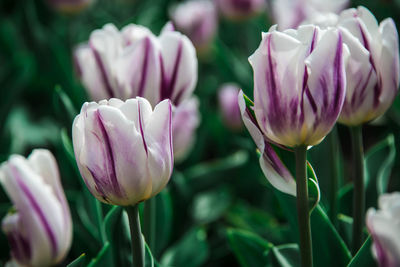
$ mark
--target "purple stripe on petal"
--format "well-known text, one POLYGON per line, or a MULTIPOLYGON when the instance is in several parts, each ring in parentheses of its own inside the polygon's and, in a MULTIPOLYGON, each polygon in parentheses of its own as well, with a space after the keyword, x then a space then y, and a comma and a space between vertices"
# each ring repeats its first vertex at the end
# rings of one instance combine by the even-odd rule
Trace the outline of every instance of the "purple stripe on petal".
POLYGON ((30 205, 33 211, 39 218, 39 220, 43 227, 51 244, 51 248, 53 257, 56 257, 58 250, 58 245, 56 239, 56 237, 45 215, 40 206, 37 202, 33 194, 32 193, 23 181, 19 172, 12 164, 9 164, 9 167, 17 183, 19 188, 21 189, 23 193, 30 205))
POLYGON ((110 181, 113 187, 114 191, 117 196, 122 196, 121 188, 120 188, 116 175, 115 161, 112 147, 111 142, 111 140, 106 130, 100 113, 99 110, 96 110, 96 116, 101 133, 103 138, 101 139, 104 141, 105 149, 107 174, 108 174, 110 181))
POLYGON ((113 91, 110 83, 105 69, 104 64, 98 52, 93 45, 89 42, 90 48, 92 49, 94 56, 96 62, 99 68, 101 74, 101 78, 105 86, 105 88, 109 97, 110 98, 114 97, 113 91))
POLYGON ((148 155, 148 149, 144 135, 143 127, 142 122, 142 118, 140 106, 140 103, 138 103, 138 119, 140 131, 143 143, 144 148, 146 152, 146 155, 148 155))
POLYGON ((272 167, 285 181, 290 182, 292 180, 288 177, 291 177, 286 168, 281 161, 272 147, 268 142, 264 142, 265 146, 263 156, 266 161, 269 162, 272 167))
MULTIPOLYGON (((172 128, 172 106, 170 102, 169 104, 169 127, 168 131, 169 135, 170 154, 172 160, 174 159, 173 152, 174 154, 173 149, 173 145, 172 128)), ((172 169, 171 167, 171 171, 172 173, 172 169)))
POLYGON ((338 36, 338 38, 337 49, 334 61, 334 77, 337 77, 335 85, 334 95, 333 99, 332 114, 339 114, 341 107, 341 100, 344 93, 344 86, 342 74, 343 74, 342 70, 343 60, 343 50, 342 35, 339 31, 338 36))
POLYGON ((31 258, 31 247, 28 241, 18 232, 14 230, 6 234, 10 245, 12 256, 20 262, 26 264, 31 258))
POLYGON ((173 66, 172 75, 171 77, 166 77, 165 73, 164 64, 161 64, 162 68, 161 95, 161 100, 167 99, 171 99, 173 95, 173 90, 175 86, 176 82, 181 59, 182 56, 183 44, 182 40, 180 40, 177 49, 175 61, 173 66))
MULTIPOLYGON (((138 92, 138 96, 143 96, 143 94, 147 79, 148 67, 149 54, 150 46, 150 41, 149 37, 146 37, 144 40, 145 44, 145 48, 142 66, 141 80, 140 80, 138 92)), ((132 97, 135 97, 135 95, 132 95, 132 97)))
MULTIPOLYGON (((93 178, 95 184, 95 188, 96 192, 92 192, 93 195, 101 195, 102 199, 106 202, 110 202, 109 201, 104 189, 105 188, 104 184, 101 179, 98 178, 95 171, 94 171, 88 167, 87 167, 93 178)), ((88 184, 87 183, 85 179, 84 180, 86 185, 89 190, 91 190, 92 187, 88 184)))

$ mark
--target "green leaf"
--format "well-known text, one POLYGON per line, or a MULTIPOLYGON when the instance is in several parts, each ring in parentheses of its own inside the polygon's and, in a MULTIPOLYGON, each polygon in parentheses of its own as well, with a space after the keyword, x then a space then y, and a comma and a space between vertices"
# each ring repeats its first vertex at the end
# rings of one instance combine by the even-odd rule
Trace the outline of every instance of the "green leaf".
MULTIPOLYGON (((69 120, 72 122, 78 113, 77 112, 71 100, 67 94, 62 90, 61 86, 57 85, 55 88, 55 91, 58 98, 60 99, 64 109, 68 115, 69 120)), ((56 102, 55 105, 58 108, 60 108, 58 104, 56 102)))
POLYGON ((209 248, 206 237, 206 231, 202 228, 196 227, 188 231, 182 239, 168 249, 163 255, 161 259, 161 266, 179 266, 192 267, 203 266, 208 258, 209 254, 209 248))
POLYGON ((105 260, 109 253, 111 253, 110 247, 110 243, 108 242, 106 242, 103 246, 102 248, 95 258, 91 260, 91 262, 86 266, 91 267, 100 266, 98 267, 105 266, 109 266, 105 260))
POLYGON ((279 246, 274 246, 272 249, 272 253, 270 253, 271 261, 272 266, 277 267, 293 267, 300 266, 300 257, 299 248, 297 244, 287 244, 279 246))
POLYGON ((191 208, 193 218, 197 223, 202 224, 209 223, 216 220, 222 216, 231 204, 232 199, 231 195, 229 191, 226 187, 218 187, 216 189, 204 192, 199 193, 194 197, 192 209, 191 208))
POLYGON ((365 241, 363 245, 351 261, 348 266, 349 267, 376 267, 377 265, 375 260, 372 255, 371 244, 372 246, 372 238, 369 236, 367 240, 365 241))
POLYGON ((80 256, 66 266, 69 267, 83 267, 84 265, 85 259, 86 261, 86 257, 85 253, 82 253, 80 256))
POLYGON ((159 193, 155 198, 156 204, 156 223, 156 235, 157 239, 155 243, 155 247, 153 253, 157 258, 160 254, 160 253, 166 246, 170 240, 172 230, 173 214, 173 207, 170 193, 167 187, 159 193))
POLYGON ((352 230, 353 218, 351 217, 340 213, 339 215, 338 213, 338 230, 340 234, 340 235, 346 243, 349 248, 351 246, 352 236, 352 230))
POLYGON ((318 204, 320 200, 320 190, 318 180, 315 172, 313 168, 310 163, 310 162, 307 161, 308 188, 309 194, 309 199, 310 215, 314 209, 318 204))
POLYGON ((255 234, 251 232, 237 229, 227 229, 227 235, 230 247, 231 247, 241 266, 246 267, 252 267, 265 266, 268 261, 268 254, 273 246, 272 244, 255 234))

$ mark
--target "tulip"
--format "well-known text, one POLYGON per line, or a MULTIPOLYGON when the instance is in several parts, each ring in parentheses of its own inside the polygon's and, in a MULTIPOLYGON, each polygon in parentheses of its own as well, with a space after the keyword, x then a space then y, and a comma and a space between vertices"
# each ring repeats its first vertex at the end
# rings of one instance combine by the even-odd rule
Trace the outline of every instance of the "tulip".
POLYGON ((259 47, 249 59, 254 71, 254 110, 257 121, 264 135, 273 142, 284 146, 293 147, 303 145, 312 146, 318 144, 329 132, 337 120, 344 101, 346 80, 344 69, 345 63, 344 57, 347 52, 342 43, 342 35, 335 29, 322 30, 315 26, 300 26, 298 30, 276 31, 276 26, 271 27, 268 33, 264 33, 259 47))
POLYGON ((399 68, 398 35, 394 21, 390 18, 383 20, 379 26, 373 14, 363 7, 358 7, 358 9, 349 9, 342 12, 337 25, 343 34, 343 41, 348 46, 351 55, 346 68, 347 85, 346 92, 346 96, 342 111, 339 118, 339 122, 351 126, 357 126, 381 116, 391 105, 397 95, 399 83, 399 68))
POLYGON ((273 17, 279 28, 281 30, 292 28, 297 28, 303 20, 308 20, 313 18, 315 14, 322 13, 338 13, 342 11, 349 4, 349 0, 275 0, 272 4, 272 9, 273 17))
POLYGON ((15 211, 6 215, 2 222, 2 228, 8 238, 11 250, 11 254, 12 258, 11 263, 23 266, 51 266, 59 263, 64 259, 70 248, 72 239, 72 224, 70 211, 64 194, 56 161, 50 151, 42 149, 37 149, 27 158, 17 155, 12 155, 7 162, 3 163, 0 168, 0 181, 3 187, 15 206, 15 211))
POLYGON ((124 206, 132 206, 156 195, 165 187, 170 178, 173 167, 172 130, 172 108, 169 100, 165 100, 156 105, 153 112, 151 105, 146 99, 138 97, 134 99, 129 99, 124 102, 118 99, 103 100, 98 103, 94 102, 84 104, 79 115, 75 119, 73 123, 73 143, 75 155, 81 175, 90 191, 97 199, 105 203, 124 206))
POLYGON ((195 132, 200 123, 200 115, 198 111, 199 102, 197 98, 193 97, 188 99, 183 102, 178 106, 173 109, 173 118, 172 122, 173 140, 174 155, 176 160, 180 161, 184 159, 190 150, 193 145, 195 138, 195 132))
POLYGON ((212 2, 208 0, 191 0, 180 4, 171 10, 171 18, 175 26, 186 35, 188 36, 198 50, 202 52, 207 51, 216 33, 218 21, 216 8, 212 2))
POLYGON ((226 126, 233 130, 240 130, 243 126, 242 122, 241 113, 238 105, 238 101, 239 87, 234 84, 224 84, 219 90, 218 97, 220 110, 222 114, 222 119, 226 126))
POLYGON ((56 10, 62 13, 68 14, 72 14, 77 13, 85 9, 92 4, 93 4, 94 0, 47 0, 49 4, 50 5, 56 10))
POLYGON ((265 0, 216 0, 216 3, 222 15, 228 18, 233 20, 247 18, 259 13, 263 11, 265 7, 265 0))
POLYGON ((377 261, 381 267, 394 267, 400 265, 400 195, 399 191, 394 193, 381 195, 378 202, 379 209, 370 208, 367 213, 366 220, 367 227, 374 241, 372 248, 373 254, 377 261))

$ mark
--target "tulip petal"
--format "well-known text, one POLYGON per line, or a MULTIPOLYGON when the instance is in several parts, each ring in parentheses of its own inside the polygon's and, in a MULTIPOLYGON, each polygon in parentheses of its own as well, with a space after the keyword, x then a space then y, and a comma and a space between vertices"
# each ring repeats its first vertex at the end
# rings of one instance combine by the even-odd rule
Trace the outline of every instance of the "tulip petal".
POLYGON ((264 174, 267 179, 274 187, 283 192, 291 195, 296 196, 296 184, 294 179, 287 168, 284 165, 270 144, 265 140, 261 131, 258 126, 254 117, 252 117, 251 113, 246 106, 243 96, 243 92, 241 90, 238 97, 238 101, 243 121, 245 125, 257 146, 262 154, 259 159, 260 165, 264 174))

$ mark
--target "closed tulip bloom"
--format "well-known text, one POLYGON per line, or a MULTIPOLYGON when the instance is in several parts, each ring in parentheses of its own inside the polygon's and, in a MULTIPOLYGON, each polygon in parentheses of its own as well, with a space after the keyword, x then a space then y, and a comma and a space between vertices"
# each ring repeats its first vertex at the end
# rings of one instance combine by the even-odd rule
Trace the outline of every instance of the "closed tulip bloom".
POLYGON ((384 20, 378 25, 377 21, 370 11, 363 7, 358 7, 358 9, 349 9, 342 12, 337 26, 342 31, 344 43, 348 46, 351 55, 346 67, 347 85, 346 97, 341 114, 339 118, 339 122, 351 126, 359 125, 372 120, 383 114, 391 105, 398 92, 399 80, 399 58, 398 35, 394 21, 390 18, 384 20))
POLYGON ((172 128, 172 108, 169 100, 165 100, 156 105, 153 112, 151 105, 146 99, 138 97, 134 99, 129 99, 124 102, 118 99, 103 100, 98 103, 93 102, 84 104, 79 115, 75 119, 73 125, 73 143, 75 155, 80 172, 89 190, 96 198, 105 203, 124 206, 132 205, 145 200, 159 193, 165 186, 169 180, 173 167, 172 128))
POLYGON ((62 13, 70 14, 77 13, 83 10, 89 6, 95 1, 93 0, 47 0, 48 2, 53 8, 62 13))
POLYGON ((344 101, 346 80, 344 69, 347 51, 342 42, 342 35, 335 29, 322 30, 314 25, 300 26, 297 30, 277 31, 274 25, 269 32, 263 34, 260 46, 249 59, 254 73, 254 110, 257 121, 264 135, 273 142, 284 146, 293 147, 304 145, 312 146, 318 144, 329 132, 337 120, 344 101))
POLYGON ((171 17, 174 24, 177 28, 179 30, 189 37, 197 49, 202 51, 207 50, 215 35, 217 30, 218 21, 216 8, 211 0, 190 0, 177 5, 173 10, 172 8, 171 17))
POLYGON ((173 109, 173 118, 172 123, 174 155, 177 161, 183 160, 190 150, 194 143, 196 136, 196 130, 200 123, 201 118, 198 110, 199 106, 198 98, 193 97, 184 101, 173 109))
POLYGON ((72 224, 70 212, 61 183, 57 164, 53 156, 50 151, 42 149, 37 149, 27 158, 17 155, 12 155, 7 162, 3 163, 0 168, 0 182, 13 203, 15 208, 15 212, 11 212, 2 220, 2 228, 8 238, 11 251, 12 260, 10 263, 16 266, 52 266, 61 262, 67 254, 71 245, 72 237, 72 224))
POLYGON ((367 213, 366 220, 367 227, 373 239, 373 244, 372 248, 374 256, 381 267, 391 267, 400 266, 400 193, 396 192, 391 194, 385 194, 380 196, 378 201, 379 209, 370 208, 367 213))
POLYGON ((222 119, 226 126, 233 130, 237 130, 241 129, 243 125, 240 110, 238 105, 238 101, 239 87, 234 84, 224 84, 219 90, 218 97, 220 110, 222 115, 222 119))
POLYGON ((263 11, 266 5, 265 0, 216 0, 216 3, 220 12, 226 17, 234 20, 238 19, 242 19, 250 17, 263 11))
POLYGON ((297 28, 303 21, 311 19, 318 13, 339 13, 348 6, 350 0, 274 0, 272 3, 272 11, 274 20, 278 24, 278 28, 281 30, 292 28, 297 28))

